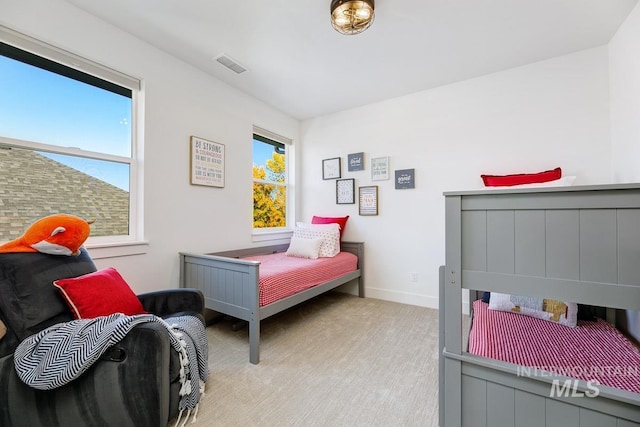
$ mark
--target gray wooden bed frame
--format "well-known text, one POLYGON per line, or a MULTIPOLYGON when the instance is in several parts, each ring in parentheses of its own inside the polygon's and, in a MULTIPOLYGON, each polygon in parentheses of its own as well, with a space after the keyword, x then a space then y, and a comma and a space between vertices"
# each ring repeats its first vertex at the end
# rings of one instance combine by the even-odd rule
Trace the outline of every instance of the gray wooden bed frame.
POLYGON ((358 293, 361 298, 365 296, 364 277, 364 242, 341 242, 341 250, 355 254, 358 258, 357 270, 264 306, 259 306, 259 261, 237 259, 243 257, 283 252, 287 250, 288 244, 257 247, 206 254, 201 254, 184 252, 180 252, 180 286, 198 289, 204 294, 206 308, 249 322, 250 363, 259 364, 260 321, 309 299, 354 280, 358 280, 358 293))
POLYGON ((516 365, 468 354, 463 343, 467 338, 463 329, 463 293, 470 292, 469 304, 483 291, 544 297, 615 309, 640 310, 640 184, 613 185, 454 192, 445 192, 446 230, 446 265, 440 268, 440 427, 536 426, 623 427, 640 426, 640 394, 601 386, 597 398, 579 395, 591 391, 585 381, 578 381, 576 391, 551 394, 553 380, 560 380, 562 385, 569 378, 553 375, 523 376, 516 365))

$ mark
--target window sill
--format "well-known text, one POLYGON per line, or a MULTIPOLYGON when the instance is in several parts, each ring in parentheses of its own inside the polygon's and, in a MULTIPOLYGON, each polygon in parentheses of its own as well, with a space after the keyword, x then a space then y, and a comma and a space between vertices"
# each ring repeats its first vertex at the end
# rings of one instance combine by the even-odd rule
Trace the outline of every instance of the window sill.
POLYGON ((101 259, 118 257, 147 254, 149 243, 144 241, 137 241, 135 242, 105 243, 86 244, 85 246, 93 259, 101 259))

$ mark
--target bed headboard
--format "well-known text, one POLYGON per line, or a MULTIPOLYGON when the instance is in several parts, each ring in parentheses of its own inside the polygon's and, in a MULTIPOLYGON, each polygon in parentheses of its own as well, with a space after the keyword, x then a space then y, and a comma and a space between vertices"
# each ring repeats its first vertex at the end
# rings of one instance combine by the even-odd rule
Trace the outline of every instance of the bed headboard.
POLYGON ((500 291, 512 290, 511 280, 518 279, 520 289, 529 295, 554 297, 567 300, 578 298, 580 303, 629 309, 640 309, 640 185, 636 184, 568 187, 513 191, 504 190, 446 193, 447 236, 458 235, 461 243, 447 242, 447 265, 459 265, 458 270, 462 275, 461 284, 464 288, 500 291))

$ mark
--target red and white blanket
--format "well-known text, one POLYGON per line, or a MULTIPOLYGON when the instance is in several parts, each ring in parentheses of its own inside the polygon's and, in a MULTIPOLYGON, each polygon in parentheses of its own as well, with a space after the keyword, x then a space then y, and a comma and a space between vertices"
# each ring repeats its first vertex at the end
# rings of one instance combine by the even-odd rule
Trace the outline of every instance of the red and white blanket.
POLYGON ((614 327, 600 318, 595 322, 578 321, 578 328, 573 328, 514 313, 489 310, 486 303, 478 300, 473 303, 474 316, 468 344, 469 353, 480 356, 492 358, 540 370, 540 374, 545 371, 586 381, 596 381, 600 384, 633 392, 640 393, 640 350, 614 327))
POLYGON ((264 306, 304 290, 334 279, 357 269, 358 256, 347 252, 340 252, 334 257, 328 258, 308 259, 288 256, 284 253, 252 256, 242 258, 246 260, 260 261, 259 276, 259 306, 264 306))

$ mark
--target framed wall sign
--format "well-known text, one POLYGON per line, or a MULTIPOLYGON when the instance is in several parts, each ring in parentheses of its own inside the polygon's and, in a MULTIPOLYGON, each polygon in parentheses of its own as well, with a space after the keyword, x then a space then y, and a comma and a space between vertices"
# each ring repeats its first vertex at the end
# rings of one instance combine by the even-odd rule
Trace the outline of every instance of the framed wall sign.
POLYGON ((322 162, 323 171, 322 169, 323 176, 323 180, 335 179, 341 177, 341 166, 340 157, 335 158, 325 159, 322 162))
POLYGON ((371 176, 373 181, 382 180, 389 180, 389 157, 379 157, 377 158, 371 158, 371 176))
POLYGON ((350 172, 355 171, 359 171, 364 170, 364 152, 348 154, 347 158, 348 162, 348 171, 350 172))
POLYGON ((336 204, 355 204, 355 179, 337 179, 336 182, 336 204))
POLYGON ((415 169, 406 169, 402 170, 395 170, 395 189, 411 189, 415 188, 415 169))
POLYGON ((359 215, 378 215, 378 186, 366 186, 364 187, 359 187, 359 215))
POLYGON ((199 185, 217 187, 225 187, 225 145, 194 136, 190 137, 190 172, 191 170, 190 183, 193 185, 199 185))

